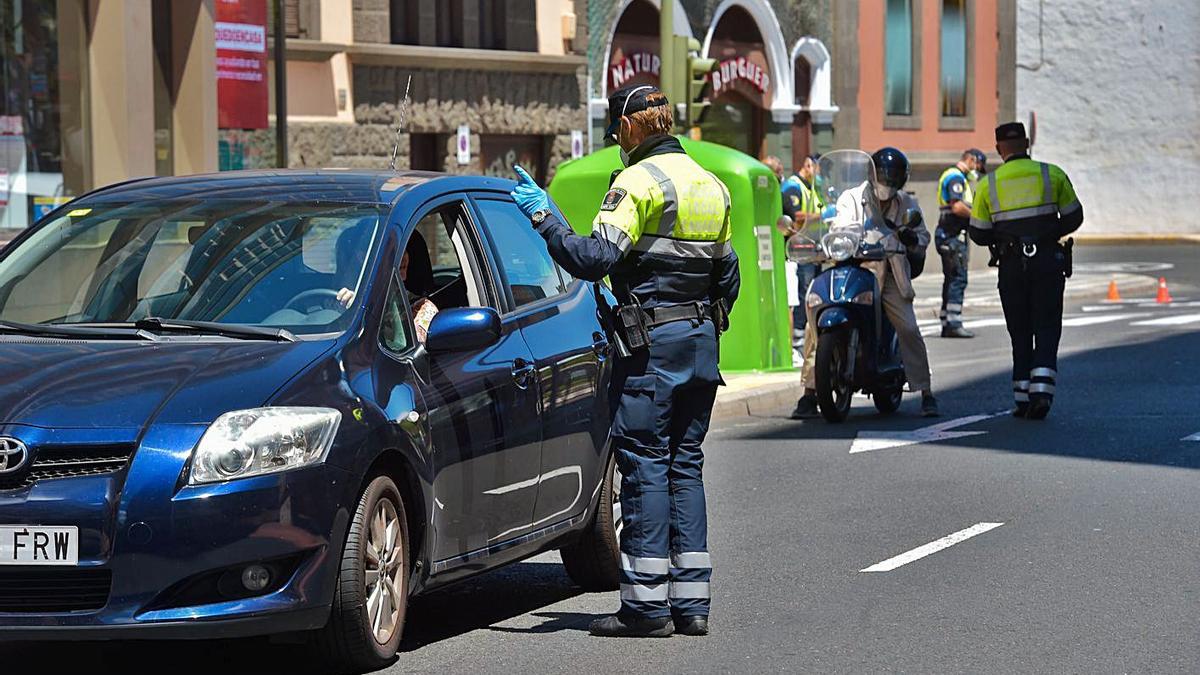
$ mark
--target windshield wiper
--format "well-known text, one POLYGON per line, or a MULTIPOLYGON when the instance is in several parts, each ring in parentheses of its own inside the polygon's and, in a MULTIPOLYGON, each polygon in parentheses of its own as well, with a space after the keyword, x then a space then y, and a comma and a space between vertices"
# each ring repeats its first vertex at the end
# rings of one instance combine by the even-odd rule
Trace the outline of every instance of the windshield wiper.
POLYGON ((215 322, 165 318, 149 316, 139 319, 132 324, 140 330, 162 332, 180 332, 192 334, 211 335, 234 338, 295 342, 299 339, 293 334, 285 329, 260 327, 241 324, 230 324, 215 322))
POLYGON ((0 332, 5 332, 24 335, 65 339, 108 338, 125 338, 151 340, 157 340, 157 337, 137 327, 130 329, 67 325, 63 324, 30 324, 5 320, 0 320, 0 332))

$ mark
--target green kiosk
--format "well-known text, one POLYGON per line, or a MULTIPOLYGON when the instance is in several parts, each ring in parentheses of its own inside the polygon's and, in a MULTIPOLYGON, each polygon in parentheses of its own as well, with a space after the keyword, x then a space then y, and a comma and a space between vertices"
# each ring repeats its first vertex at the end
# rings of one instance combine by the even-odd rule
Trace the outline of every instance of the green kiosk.
MULTIPOLYGON (((774 226, 782 211, 779 182, 769 168, 748 155, 725 146, 680 137, 681 142, 690 156, 725 183, 732 195, 732 242, 739 259, 741 278, 740 296, 730 317, 730 329, 721 339, 721 366, 726 372, 783 370, 792 368, 783 240, 774 226)), ((614 146, 560 165, 548 191, 575 231, 586 235, 608 188, 611 173, 621 167, 618 148, 614 146)))

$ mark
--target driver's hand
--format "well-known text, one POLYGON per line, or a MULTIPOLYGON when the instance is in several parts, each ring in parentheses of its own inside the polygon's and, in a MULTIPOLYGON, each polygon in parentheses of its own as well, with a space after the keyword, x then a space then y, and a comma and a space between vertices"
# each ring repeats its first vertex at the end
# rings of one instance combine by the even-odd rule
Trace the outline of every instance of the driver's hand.
POLYGON ((897 235, 901 242, 906 246, 915 246, 919 240, 917 233, 911 229, 902 227, 897 230, 897 235))
POLYGON ((347 288, 342 288, 336 295, 337 300, 344 308, 348 308, 352 303, 356 295, 354 291, 347 288))

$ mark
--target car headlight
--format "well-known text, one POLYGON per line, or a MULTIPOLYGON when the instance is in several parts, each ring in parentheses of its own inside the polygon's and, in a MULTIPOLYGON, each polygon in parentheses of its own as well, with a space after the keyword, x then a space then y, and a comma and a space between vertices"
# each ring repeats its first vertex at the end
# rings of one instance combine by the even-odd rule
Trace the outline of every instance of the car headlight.
POLYGON ((874 301, 874 295, 873 290, 868 290, 859 293, 852 298, 851 302, 857 304, 872 305, 874 301))
POLYGON ((822 238, 822 244, 828 256, 835 261, 839 262, 847 260, 852 257, 859 247, 860 238, 857 234, 843 233, 831 233, 822 238))
POLYGON ((284 471, 322 462, 330 448, 341 420, 341 413, 333 409, 317 407, 266 407, 232 411, 219 416, 207 429, 194 450, 188 483, 193 484, 219 482, 284 471))

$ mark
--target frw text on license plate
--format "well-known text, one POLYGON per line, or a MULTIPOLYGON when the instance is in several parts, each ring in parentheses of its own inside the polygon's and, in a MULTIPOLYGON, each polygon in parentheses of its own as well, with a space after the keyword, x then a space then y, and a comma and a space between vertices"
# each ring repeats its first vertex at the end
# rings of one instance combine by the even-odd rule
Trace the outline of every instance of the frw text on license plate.
POLYGON ((0 525, 0 565, 78 565, 78 528, 74 526, 42 526, 0 525))

